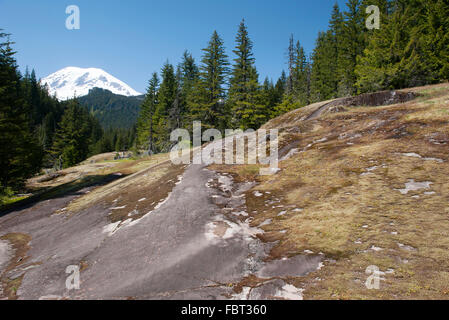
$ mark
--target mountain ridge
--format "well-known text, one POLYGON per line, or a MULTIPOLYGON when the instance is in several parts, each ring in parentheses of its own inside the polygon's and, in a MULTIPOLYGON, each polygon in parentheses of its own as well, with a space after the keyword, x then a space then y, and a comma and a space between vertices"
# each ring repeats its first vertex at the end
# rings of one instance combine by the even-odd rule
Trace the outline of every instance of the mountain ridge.
POLYGON ((70 66, 59 70, 49 75, 41 80, 41 84, 48 86, 49 93, 56 96, 59 100, 66 100, 75 97, 79 97, 87 95, 91 89, 95 88, 95 87, 108 90, 115 94, 126 96, 139 96, 141 94, 122 81, 103 70, 98 68, 82 68, 70 66))
POLYGON ((88 94, 80 97, 78 99, 81 105, 88 109, 99 121, 103 128, 131 128, 136 122, 140 110, 140 106, 144 99, 144 95, 130 96, 119 95, 114 93, 109 90, 95 87, 89 90, 88 94))

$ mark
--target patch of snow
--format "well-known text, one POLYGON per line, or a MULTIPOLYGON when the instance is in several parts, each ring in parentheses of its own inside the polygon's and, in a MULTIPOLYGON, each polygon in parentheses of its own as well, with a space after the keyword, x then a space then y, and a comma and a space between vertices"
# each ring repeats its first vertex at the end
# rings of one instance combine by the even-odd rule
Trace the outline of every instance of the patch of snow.
POLYGON ((283 161, 288 159, 299 152, 300 151, 296 148, 294 148, 290 150, 287 154, 283 156, 280 160, 283 161))
POLYGON ((215 243, 220 240, 227 240, 239 236, 248 241, 255 238, 257 234, 263 233, 262 229, 250 227, 247 218, 244 222, 240 222, 235 223, 228 220, 224 220, 221 216, 217 216, 214 221, 207 223, 205 227, 205 235, 206 239, 215 243), (225 227, 226 229, 224 233, 221 237, 217 235, 215 231, 217 227, 223 227, 218 223, 224 223, 227 225, 225 227))
POLYGON ((398 247, 405 250, 410 251, 416 250, 416 249, 410 246, 402 244, 403 243, 397 243, 398 247))
POLYGON ((260 197, 264 195, 258 191, 257 191, 253 192, 253 193, 255 197, 260 197))
POLYGON ((248 298, 251 288, 249 287, 243 287, 241 292, 237 294, 237 293, 232 295, 232 300, 248 300, 248 298))
POLYGON ((268 225, 272 223, 272 219, 267 219, 264 221, 258 226, 259 228, 263 226, 268 225))
POLYGON ((403 156, 409 157, 422 158, 422 156, 416 153, 402 153, 403 156))
POLYGON ((408 194, 409 191, 414 191, 422 189, 429 189, 431 184, 433 184, 434 183, 429 181, 419 182, 415 182, 415 180, 413 179, 409 179, 407 183, 405 183, 405 188, 403 189, 396 189, 402 193, 400 194, 408 194))
POLYGON ((244 217, 248 216, 248 213, 244 211, 239 211, 241 212, 233 212, 231 213, 237 216, 246 216, 244 217))
POLYGON ((158 203, 154 208, 153 211, 158 209, 164 204, 167 202, 171 195, 171 193, 169 193, 167 197, 163 200, 158 203))
POLYGON ((175 185, 179 185, 182 181, 183 177, 183 175, 179 175, 177 178, 177 183, 176 181, 175 185))
POLYGON ((224 192, 228 191, 231 192, 232 190, 231 186, 232 184, 232 180, 230 177, 221 175, 218 177, 218 181, 220 184, 220 189, 224 192))
POLYGON ((425 159, 424 157, 424 160, 429 161, 435 161, 441 163, 442 163, 445 161, 442 159, 430 157, 426 157, 425 159))
POLYGON ((367 171, 363 173, 362 172, 361 176, 365 176, 373 173, 371 172, 379 168, 379 166, 373 166, 365 169, 367 171))
POLYGON ((109 237, 110 236, 115 232, 121 221, 117 221, 119 222, 111 223, 103 227, 103 233, 108 233, 109 237))
POLYGON ((282 211, 278 213, 277 216, 281 216, 287 213, 287 211, 282 211))
POLYGON ((126 208, 126 205, 123 206, 110 208, 112 209, 110 210, 118 210, 126 208))
POLYGON ((136 209, 134 209, 134 210, 128 213, 128 216, 138 215, 139 213, 140 212, 136 209))
POLYGON ((314 141, 314 143, 318 143, 325 142, 328 140, 325 136, 324 138, 314 141))
POLYGON ((408 157, 412 157, 422 159, 426 161, 435 161, 443 164, 444 160, 438 158, 430 157, 423 157, 420 155, 416 153, 402 153, 402 155, 408 157))
POLYGON ((303 293, 304 289, 297 288, 294 286, 290 284, 285 284, 281 289, 276 292, 275 297, 290 300, 303 300, 303 293))
POLYGON ((145 197, 140 199, 139 198, 138 202, 141 202, 147 199, 145 197))

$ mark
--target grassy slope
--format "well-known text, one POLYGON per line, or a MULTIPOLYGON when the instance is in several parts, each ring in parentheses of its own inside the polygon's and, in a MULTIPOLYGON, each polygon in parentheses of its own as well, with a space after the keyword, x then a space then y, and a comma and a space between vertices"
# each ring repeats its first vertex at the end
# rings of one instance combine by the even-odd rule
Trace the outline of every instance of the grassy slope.
POLYGON ((408 103, 379 107, 346 107, 338 112, 323 114, 316 120, 303 121, 304 117, 320 107, 321 103, 293 111, 269 122, 263 128, 280 128, 280 149, 298 148, 301 152, 280 163, 281 171, 274 176, 263 177, 257 176, 257 166, 220 166, 215 169, 234 173, 239 180, 256 179, 259 185, 247 193, 248 212, 252 212, 254 227, 267 219, 272 219, 272 223, 263 227, 266 232, 262 238, 268 241, 280 240, 271 252, 272 258, 301 254, 306 250, 325 253, 326 259, 323 268, 303 278, 290 279, 293 284, 305 288, 304 297, 308 299, 349 299, 448 298, 449 290, 449 183, 447 177, 449 170, 449 84, 413 89, 423 95, 408 103), (379 290, 368 290, 365 286, 367 275, 364 270, 371 265, 377 265, 383 273, 379 290), (410 178, 418 182, 432 182, 429 189, 422 189, 402 194, 398 189, 403 189, 410 178), (403 153, 415 153, 424 157, 441 159, 445 162, 401 155, 403 153), (263 197, 254 197, 254 189, 263 192, 263 197), (288 211, 279 217, 281 211, 288 211))
MULTIPOLYGON (((302 120, 324 103, 319 103, 299 109, 268 122, 263 128, 278 128, 280 132, 280 149, 286 152, 293 147, 303 151, 280 163, 281 171, 273 176, 258 176, 258 165, 214 166, 216 170, 232 172, 237 180, 257 180, 258 185, 247 193, 247 206, 255 227, 267 219, 272 219, 272 223, 262 227, 266 232, 261 238, 267 241, 279 241, 271 252, 271 258, 304 254, 305 250, 324 253, 326 257, 323 268, 305 277, 289 279, 292 283, 305 289, 304 297, 310 299, 419 298, 447 298, 449 293, 449 209, 448 205, 449 185, 446 175, 449 170, 449 84, 415 89, 423 95, 410 103, 381 107, 346 107, 334 113, 325 113, 316 119, 308 121, 302 120), (364 270, 370 265, 375 265, 385 272, 379 290, 367 290, 364 284, 367 277, 364 270), (402 189, 409 178, 419 182, 429 181, 433 183, 429 188, 402 194, 396 189, 402 189), (424 157, 441 159, 445 162, 405 156, 400 153, 415 153, 424 157), (260 190, 264 195, 256 198, 254 190, 260 190)), ((151 210, 170 192, 184 167, 170 165, 168 154, 136 160, 111 161, 108 155, 99 155, 79 166, 66 169, 62 176, 46 182, 30 181, 32 187, 38 189, 51 188, 44 194, 49 197, 105 180, 109 176, 119 173, 124 175, 117 180, 96 188, 71 202, 63 214, 74 214, 84 208, 102 203, 119 208, 125 206, 124 210, 117 209, 110 217, 111 222, 128 220, 129 204, 135 206, 136 214, 134 219, 151 210)), ((248 281, 257 285, 257 279, 244 279, 248 281)))

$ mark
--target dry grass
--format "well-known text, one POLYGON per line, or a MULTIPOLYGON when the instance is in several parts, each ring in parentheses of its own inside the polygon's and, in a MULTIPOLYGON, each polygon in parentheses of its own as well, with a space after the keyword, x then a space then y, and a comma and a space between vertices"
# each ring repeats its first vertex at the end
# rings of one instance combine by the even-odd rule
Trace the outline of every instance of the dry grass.
MULTIPOLYGON (((272 120, 266 127, 281 126, 281 147, 292 145, 303 151, 280 163, 281 171, 273 177, 250 176, 258 185, 247 193, 248 212, 253 212, 253 224, 257 225, 269 217, 274 222, 262 228, 267 232, 262 238, 267 241, 280 240, 271 252, 271 259, 299 254, 307 250, 324 253, 327 259, 323 268, 305 277, 291 280, 297 285, 305 288, 304 298, 313 299, 447 299, 449 292, 449 183, 446 176, 449 171, 449 84, 417 89, 423 96, 409 103, 380 107, 346 107, 339 112, 324 114, 316 120, 302 121, 305 111, 301 109, 293 112, 285 119, 272 120), (366 277, 365 268, 375 264, 383 272, 380 290, 368 290, 365 285, 366 277), (418 182, 432 181, 430 189, 422 189, 402 194, 398 189, 403 189, 410 178, 418 182), (262 197, 254 197, 253 190, 270 191, 262 197), (417 153, 423 158, 405 156, 401 153, 417 153), (422 159, 426 158, 441 158, 444 162, 422 159), (288 212, 278 217, 280 211, 288 212), (325 137, 326 141, 316 142, 325 137)), ((244 180, 248 178, 247 169, 222 166, 219 170, 231 172, 244 180)), ((307 108, 309 113, 317 106, 307 108)))
POLYGON ((153 165, 164 162, 169 158, 169 154, 159 154, 136 159, 127 159, 113 160, 113 156, 116 153, 106 153, 94 156, 86 160, 77 166, 64 169, 55 173, 55 176, 52 180, 50 176, 46 179, 47 175, 36 176, 28 180, 27 187, 32 190, 38 190, 51 187, 56 187, 65 184, 70 183, 87 176, 104 176, 117 173, 121 173, 125 175, 132 174, 153 165))
POLYGON ((167 197, 175 185, 178 177, 182 174, 185 167, 180 165, 179 166, 173 165, 168 159, 168 154, 153 156, 147 159, 134 161, 132 160, 121 163, 115 169, 121 169, 119 174, 126 173, 131 174, 106 185, 97 188, 70 203, 64 211, 64 214, 70 215, 97 204, 102 204, 113 208, 109 216, 110 222, 115 222, 124 220, 128 218, 135 219, 139 218, 156 207, 159 202, 167 197))

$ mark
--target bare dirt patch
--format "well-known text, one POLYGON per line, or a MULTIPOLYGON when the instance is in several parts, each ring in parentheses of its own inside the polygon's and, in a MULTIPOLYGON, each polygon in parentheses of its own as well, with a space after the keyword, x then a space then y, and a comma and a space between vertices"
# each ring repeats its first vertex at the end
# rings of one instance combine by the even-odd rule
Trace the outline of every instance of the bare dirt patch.
POLYGON ((1 241, 2 240, 8 241, 11 245, 14 251, 14 254, 9 263, 0 276, 0 280, 3 291, 2 296, 7 299, 14 300, 18 298, 17 291, 21 285, 24 273, 20 275, 11 277, 10 272, 25 264, 30 257, 26 255, 29 249, 29 242, 31 241, 31 237, 28 235, 20 233, 10 233, 0 237, 1 241))

